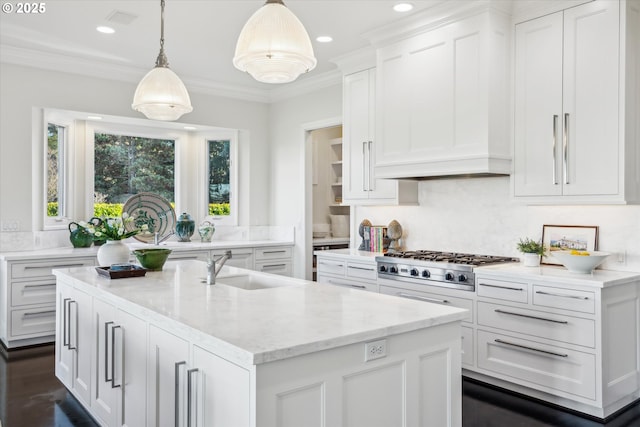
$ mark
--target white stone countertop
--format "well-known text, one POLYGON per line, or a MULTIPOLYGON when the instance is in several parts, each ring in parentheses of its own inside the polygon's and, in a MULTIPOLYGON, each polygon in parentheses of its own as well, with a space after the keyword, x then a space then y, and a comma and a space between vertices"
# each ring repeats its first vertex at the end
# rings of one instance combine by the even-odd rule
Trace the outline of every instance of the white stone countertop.
MULTIPOLYGON (((291 241, 269 240, 214 240, 209 243, 203 243, 198 240, 189 242, 181 242, 169 240, 160 244, 160 246, 172 249, 173 251, 220 250, 227 249, 246 248, 276 246, 287 246, 295 244, 291 241)), ((99 247, 92 246, 88 248, 76 248, 70 247, 64 247, 24 251, 8 252, 0 252, 0 260, 10 261, 33 260, 59 258, 95 257, 99 247)), ((128 239, 126 242, 130 249, 154 247, 154 245, 147 244, 133 239, 128 239)))
POLYGON ((75 287, 95 296, 101 297, 121 308, 154 321, 159 326, 179 327, 181 336, 188 337, 214 350, 219 355, 244 366, 254 365, 420 329, 445 323, 462 320, 467 310, 329 285, 318 285, 313 282, 224 266, 214 286, 208 286, 201 282, 206 273, 206 263, 199 261, 168 261, 161 272, 147 272, 145 277, 118 279, 111 279, 98 275, 93 267, 54 270, 56 275, 70 277, 75 287), (255 290, 245 290, 223 284, 226 277, 241 274, 253 274, 292 285, 255 290))
POLYGON ((485 274, 495 277, 500 277, 517 280, 530 280, 540 282, 552 282, 558 284, 563 284, 577 286, 584 286, 602 288, 636 282, 640 282, 640 273, 636 272, 627 272, 595 269, 591 274, 572 273, 562 266, 542 265, 539 267, 526 267, 521 263, 513 263, 473 268, 476 275, 485 274))
POLYGON ((355 248, 347 248, 345 249, 324 250, 314 251, 314 255, 322 257, 330 258, 340 260, 344 260, 347 258, 357 261, 375 263, 375 257, 384 255, 380 252, 362 251, 358 250, 355 248))

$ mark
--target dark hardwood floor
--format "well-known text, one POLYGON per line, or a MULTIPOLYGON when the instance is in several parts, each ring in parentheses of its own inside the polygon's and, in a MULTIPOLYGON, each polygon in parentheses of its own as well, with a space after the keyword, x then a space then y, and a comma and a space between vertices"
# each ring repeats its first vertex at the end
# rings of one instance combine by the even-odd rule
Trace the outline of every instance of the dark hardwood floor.
MULTIPOLYGON (((95 422, 85 413, 83 409, 54 376, 54 346, 50 345, 7 351, 0 344, 0 417, 0 427, 39 427, 96 426, 95 422)), ((464 379, 463 384, 463 427, 470 427, 632 427, 640 427, 640 404, 637 403, 603 423, 576 415, 475 381, 464 379)))

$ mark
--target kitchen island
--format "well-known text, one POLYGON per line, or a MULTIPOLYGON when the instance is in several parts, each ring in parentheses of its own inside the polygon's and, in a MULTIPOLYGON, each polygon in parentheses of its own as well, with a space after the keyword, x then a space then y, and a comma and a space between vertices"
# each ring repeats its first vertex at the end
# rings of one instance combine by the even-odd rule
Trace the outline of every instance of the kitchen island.
POLYGON ((461 364, 460 321, 467 315, 465 310, 347 289, 225 266, 212 287, 202 283, 207 271, 204 261, 169 261, 162 272, 147 272, 145 277, 112 280, 98 275, 93 267, 56 270, 56 375, 101 425, 296 426, 306 425, 355 426, 426 425, 461 426, 461 364))

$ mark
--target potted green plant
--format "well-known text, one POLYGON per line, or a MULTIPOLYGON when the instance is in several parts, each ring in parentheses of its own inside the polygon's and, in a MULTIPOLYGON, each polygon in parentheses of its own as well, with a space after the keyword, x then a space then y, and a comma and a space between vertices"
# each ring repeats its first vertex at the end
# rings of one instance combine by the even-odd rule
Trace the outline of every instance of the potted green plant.
POLYGON ((523 254, 523 262, 525 266, 536 267, 540 265, 540 258, 545 254, 545 250, 543 244, 539 241, 533 240, 529 238, 521 238, 517 245, 518 250, 523 254))

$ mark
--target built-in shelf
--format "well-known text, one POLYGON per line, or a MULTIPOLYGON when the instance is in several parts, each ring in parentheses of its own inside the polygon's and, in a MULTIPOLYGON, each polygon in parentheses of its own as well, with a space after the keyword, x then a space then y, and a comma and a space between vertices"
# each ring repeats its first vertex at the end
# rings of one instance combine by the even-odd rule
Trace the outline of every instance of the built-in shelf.
POLYGON ((334 181, 331 185, 333 200, 330 201, 329 206, 331 210, 336 210, 336 213, 342 213, 342 208, 349 207, 338 202, 342 200, 342 171, 343 167, 342 152, 342 138, 331 139, 329 143, 332 149, 331 152, 332 159, 330 163, 331 164, 334 181))

